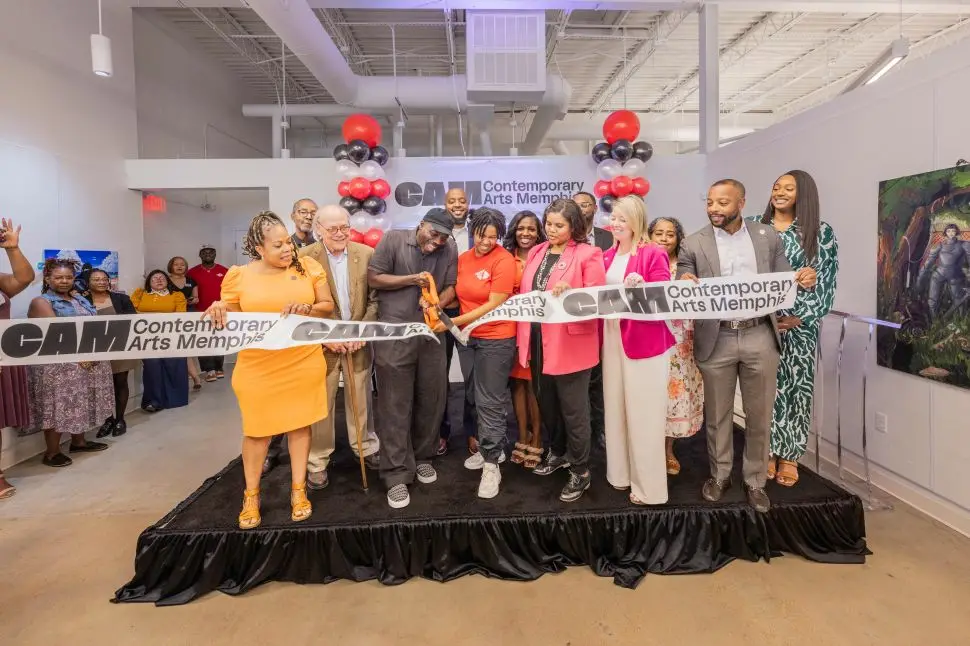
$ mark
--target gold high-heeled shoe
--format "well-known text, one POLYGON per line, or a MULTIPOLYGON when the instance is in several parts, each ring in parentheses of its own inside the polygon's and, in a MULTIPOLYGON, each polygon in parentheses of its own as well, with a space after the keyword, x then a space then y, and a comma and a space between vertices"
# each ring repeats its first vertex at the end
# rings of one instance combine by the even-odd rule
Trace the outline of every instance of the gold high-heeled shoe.
POLYGON ((305 488, 306 484, 305 482, 298 485, 292 485, 291 494, 291 519, 295 522, 303 521, 309 518, 312 513, 312 506, 310 502, 307 498, 305 488))
POLYGON ((239 515, 238 522, 240 529, 252 529, 257 527, 261 524, 259 488, 250 490, 248 489, 244 491, 244 498, 242 510, 239 515))

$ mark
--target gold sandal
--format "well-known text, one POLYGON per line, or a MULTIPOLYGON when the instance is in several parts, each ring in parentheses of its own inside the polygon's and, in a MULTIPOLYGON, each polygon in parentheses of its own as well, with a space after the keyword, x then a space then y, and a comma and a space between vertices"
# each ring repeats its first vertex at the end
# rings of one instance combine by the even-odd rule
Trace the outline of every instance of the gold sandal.
POLYGON ((238 520, 239 528, 244 530, 257 528, 261 524, 259 488, 250 490, 248 489, 244 491, 244 498, 242 510, 239 515, 238 520))
POLYGON ((783 459, 778 460, 779 466, 774 480, 780 485, 787 487, 792 487, 797 483, 799 478, 798 473, 798 467, 797 462, 783 459))
POLYGON ((309 518, 312 513, 312 506, 306 495, 305 482, 298 485, 292 485, 291 494, 291 519, 295 522, 303 521, 309 518))
POLYGON ((767 480, 773 480, 776 478, 777 466, 777 461, 775 457, 770 457, 767 467, 767 475, 766 473, 767 480))
POLYGON ((523 465, 526 469, 533 470, 541 463, 541 457, 544 450, 540 447, 527 446, 526 451, 527 455, 526 456, 523 465))
POLYGON ((667 475, 675 476, 679 474, 681 470, 681 465, 677 458, 673 455, 671 455, 666 458, 666 471, 667 475))
POLYGON ((514 449, 511 455, 511 462, 514 464, 523 464, 526 459, 526 451, 530 448, 526 444, 519 442, 515 442, 514 449))

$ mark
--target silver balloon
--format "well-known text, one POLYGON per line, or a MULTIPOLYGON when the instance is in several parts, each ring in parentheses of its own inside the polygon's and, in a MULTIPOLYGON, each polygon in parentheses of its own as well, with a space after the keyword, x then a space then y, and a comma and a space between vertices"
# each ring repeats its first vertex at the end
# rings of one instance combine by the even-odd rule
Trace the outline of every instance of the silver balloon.
POLYGON ((361 163, 359 170, 361 176, 371 181, 385 178, 385 173, 383 167, 378 162, 371 160, 361 163))
POLYGON ((352 179, 361 175, 360 169, 356 163, 348 159, 337 161, 335 168, 337 174, 342 181, 349 181, 352 179))
POLYGON ((373 215, 369 220, 369 223, 372 228, 376 228, 382 231, 387 231, 391 229, 392 223, 392 218, 383 215, 374 217, 373 215))
POLYGON ((603 181, 609 181, 622 174, 622 167, 621 163, 613 159, 608 159, 598 163, 597 170, 598 178, 603 181))
POLYGON ((349 223, 351 228, 361 233, 366 232, 372 225, 373 217, 363 212, 359 212, 356 214, 351 216, 349 223))
POLYGON ((646 170, 646 164, 639 159, 633 158, 622 164, 622 175, 632 178, 645 176, 646 170))

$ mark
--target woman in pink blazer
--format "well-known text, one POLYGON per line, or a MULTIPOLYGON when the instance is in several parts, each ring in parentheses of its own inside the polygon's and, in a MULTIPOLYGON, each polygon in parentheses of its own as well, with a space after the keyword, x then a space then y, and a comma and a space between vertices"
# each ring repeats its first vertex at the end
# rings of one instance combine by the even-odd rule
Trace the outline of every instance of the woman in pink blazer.
MULTIPOLYGON (((665 438, 669 360, 668 351, 677 343, 665 321, 641 321, 609 319, 603 321, 603 359, 605 430, 608 481, 617 489, 630 489, 630 501, 634 504, 661 504, 667 502, 665 438)), ((648 241, 646 211, 642 198, 627 196, 616 201, 610 221, 616 245, 604 255, 606 283, 634 287, 651 282, 666 282, 670 280, 669 260, 665 249, 648 241)))
MULTIPOLYGON (((531 367, 533 385, 543 421, 551 436, 551 444, 542 462, 533 472, 539 475, 548 475, 561 468, 570 468, 570 477, 559 497, 565 502, 577 501, 590 486, 591 478, 587 465, 590 450, 589 383, 591 368, 599 362, 600 334, 597 320, 576 323, 560 324, 519 323, 517 330, 518 357, 523 366, 531 367)), ((544 212, 543 225, 547 240, 530 251, 522 277, 520 292, 548 291, 557 299, 568 289, 603 285, 605 279, 602 250, 586 243, 586 225, 578 206, 573 200, 557 199, 544 212)))

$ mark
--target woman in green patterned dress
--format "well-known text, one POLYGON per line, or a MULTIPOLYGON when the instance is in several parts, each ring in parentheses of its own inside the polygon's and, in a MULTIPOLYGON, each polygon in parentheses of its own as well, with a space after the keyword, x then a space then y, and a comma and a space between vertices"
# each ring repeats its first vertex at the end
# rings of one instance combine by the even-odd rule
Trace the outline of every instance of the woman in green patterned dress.
POLYGON ((838 270, 838 244, 832 226, 820 220, 818 191, 814 179, 806 171, 794 170, 778 178, 773 187, 769 203, 760 221, 765 224, 772 224, 781 237, 787 259, 795 271, 807 266, 814 268, 817 274, 817 284, 813 290, 799 290, 792 310, 779 313, 778 328, 783 331, 781 355, 777 378, 777 389, 771 429, 768 477, 783 486, 793 486, 798 480, 797 462, 805 452, 812 419, 816 355, 821 319, 832 309, 838 270))

